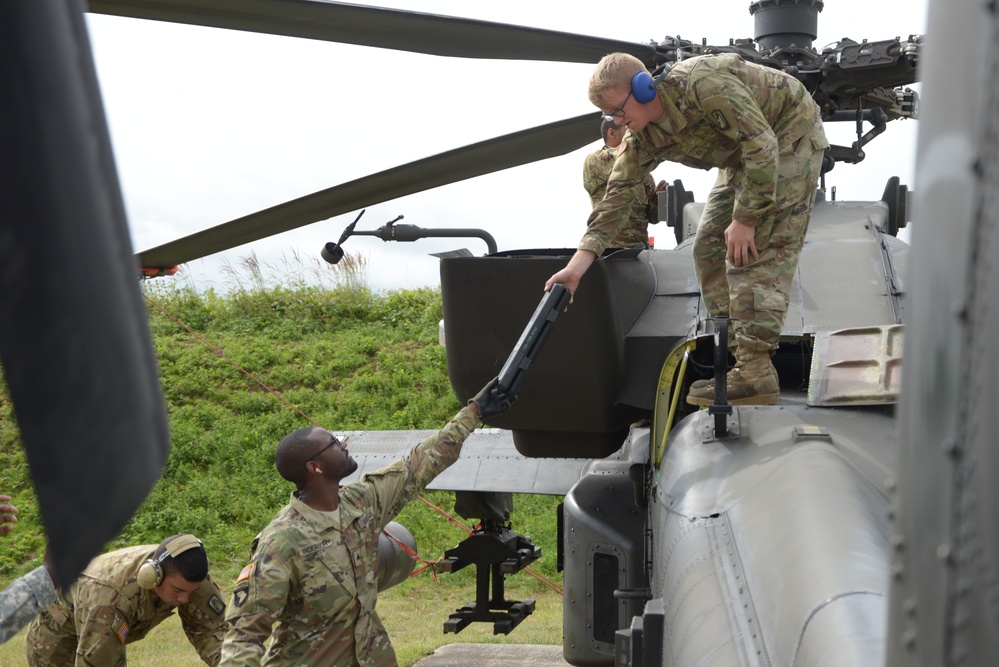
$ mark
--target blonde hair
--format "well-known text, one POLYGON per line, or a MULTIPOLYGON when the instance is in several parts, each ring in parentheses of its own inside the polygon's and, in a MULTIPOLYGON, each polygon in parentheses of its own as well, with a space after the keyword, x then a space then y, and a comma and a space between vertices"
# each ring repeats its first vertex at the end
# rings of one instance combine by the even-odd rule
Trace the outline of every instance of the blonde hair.
POLYGON ((607 99, 608 92, 630 88, 632 78, 637 71, 648 71, 642 61, 630 54, 618 52, 604 56, 599 62, 590 79, 588 91, 589 101, 601 109, 611 101, 607 99))

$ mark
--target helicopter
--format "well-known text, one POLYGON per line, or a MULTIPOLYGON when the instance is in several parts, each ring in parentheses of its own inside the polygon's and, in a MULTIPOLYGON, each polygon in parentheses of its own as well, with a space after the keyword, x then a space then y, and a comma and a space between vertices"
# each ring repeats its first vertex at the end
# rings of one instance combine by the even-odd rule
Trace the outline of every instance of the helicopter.
MULTIPOLYGON (((678 180, 667 192, 667 220, 679 245, 671 252, 614 251, 581 287, 589 297, 567 314, 511 411, 489 424, 510 431, 516 450, 527 458, 557 459, 555 478, 567 482, 559 554, 565 581, 563 652, 569 664, 691 664, 715 655, 725 663, 751 654, 764 664, 815 660, 850 636, 856 653, 868 655, 885 631, 870 619, 884 615, 884 584, 866 563, 887 557, 886 539, 869 514, 885 502, 874 483, 889 473, 895 451, 886 438, 898 392, 908 248, 894 237, 908 223, 909 193, 897 178, 888 180, 880 203, 824 202, 816 207, 776 365, 780 370, 786 401, 776 410, 730 410, 713 415, 691 411, 678 400, 697 376, 693 368, 724 367, 724 359, 712 360, 711 330, 691 277, 690 238, 699 210, 678 180), (772 546, 805 534, 814 520, 830 535, 800 543, 804 556, 790 559, 772 546), (706 578, 720 583, 695 595, 665 595, 706 578), (855 502, 826 515, 843 488, 855 502), (783 587, 792 593, 783 599, 752 594, 783 587), (576 475, 564 473, 579 458, 594 460, 576 475), (774 438, 780 449, 737 448, 774 438), (817 566, 826 576, 820 587, 809 580, 817 566), (795 499, 799 512, 781 512, 787 497, 795 499), (745 609, 734 619, 728 614, 734 599, 745 609), (674 645, 666 626, 689 639, 674 645), (754 558, 773 558, 775 566, 760 567, 754 558), (808 624, 823 609, 823 624, 808 624), (787 623, 771 623, 788 609, 787 623), (718 612, 705 619, 703 605, 718 612)), ((812 50, 821 3, 759 3, 749 5, 756 20, 756 39, 715 46, 672 37, 657 44, 613 47, 639 56, 651 69, 696 55, 728 52, 790 72, 805 83, 828 121, 850 121, 857 130, 853 144, 829 149, 827 172, 839 163, 858 163, 889 121, 915 116, 917 95, 905 86, 915 82, 921 42, 917 35, 874 42, 842 40, 820 51, 812 50)), ((523 298, 564 263, 567 249, 441 256, 441 284, 451 383, 460 402, 496 373, 497 352, 510 347, 531 304, 523 298)), ((542 126, 360 179, 214 227, 138 254, 147 275, 277 230, 356 207, 357 198, 387 198, 441 182, 442 173, 474 152, 478 162, 503 161, 498 149, 544 147, 549 136, 577 135, 594 122, 593 114, 542 126)), ((506 633, 530 613, 530 604, 504 600, 501 574, 516 572, 533 557, 529 543, 502 526, 508 508, 474 500, 466 518, 482 519, 482 528, 454 551, 455 568, 475 564, 483 583, 476 600, 444 625, 456 632, 470 622, 489 621, 506 633)), ((485 486, 462 470, 480 463, 467 453, 454 474, 463 481, 443 487, 481 499, 485 486)), ((502 492, 521 491, 531 479, 504 479, 502 492)))
MULTIPOLYGON (((995 179, 995 151, 987 144, 976 162, 977 130, 988 118, 981 92, 997 20, 986 9, 931 5, 948 38, 968 44, 960 62, 977 78, 949 77, 942 66, 929 69, 950 94, 937 97, 928 145, 965 162, 920 162, 943 196, 917 198, 916 218, 926 209, 963 223, 947 246, 954 264, 946 264, 929 242, 919 256, 933 274, 922 278, 923 300, 909 299, 910 249, 895 237, 913 212, 911 192, 890 178, 880 201, 825 201, 817 206, 777 364, 786 398, 777 406, 683 413, 676 400, 700 369, 723 367, 712 325, 699 316, 697 288, 689 282, 689 232, 698 208, 674 182, 671 226, 679 243, 672 251, 623 250, 604 258, 581 288, 593 295, 564 314, 511 412, 497 420, 524 459, 556 462, 586 458, 565 498, 562 545, 566 590, 563 653, 570 664, 695 664, 713 658, 720 664, 984 664, 995 654, 995 538, 990 517, 995 454, 989 451, 986 428, 963 428, 959 414, 986 426, 994 420, 996 355, 981 335, 994 320, 996 277, 985 260, 997 226, 989 208, 953 199, 955 191, 985 202, 995 179), (545 387, 559 386, 578 420, 539 419, 537 405, 545 387), (948 144, 948 99, 978 101, 964 106, 963 142, 948 144), (590 349, 615 358, 597 364, 590 377, 565 377, 575 358, 590 349), (904 357, 922 383, 902 378, 902 341, 910 310, 927 332, 911 332, 904 357), (921 482, 952 493, 929 512, 921 482), (946 270, 953 266, 972 267, 973 290, 946 270), (946 457, 936 471, 917 455, 946 457), (975 456, 986 463, 981 477, 971 476, 975 456), (901 399, 901 436, 895 430, 895 404, 901 399), (969 373, 976 381, 973 390, 960 386, 969 373), (956 295, 935 303, 933 291, 956 295), (946 346, 950 339, 968 340, 968 346, 946 346), (850 308, 834 309, 847 293, 850 308)), ((489 331, 485 345, 508 351, 536 298, 537 286, 566 258, 566 249, 503 252, 478 258, 459 253, 440 260, 451 380, 460 401, 496 371, 494 359, 469 359, 468 340, 489 331), (454 317, 477 302, 509 303, 509 312, 472 311, 474 318, 454 317), (468 288, 492 283, 496 296, 468 288)), ((904 94, 878 97, 891 111, 916 101, 904 94)), ((918 41, 909 39, 910 66, 922 60, 918 41)), ((782 3, 752 3, 772 10, 782 3)))
MULTIPOLYGON (((87 14, 123 181, 131 231, 136 248, 148 249, 206 227, 435 153, 594 111, 584 95, 592 64, 430 56, 383 49, 87 14), (411 129, 396 141, 394 111, 372 84, 368 71, 386 72, 393 100, 412 101, 411 129), (454 80, 470 81, 474 95, 455 90, 454 80), (156 194, 165 188, 183 194, 167 199, 156 194), (356 69, 334 66, 343 61, 365 63, 356 69), (203 147, 199 160, 190 160, 194 146, 203 147), (338 127, 365 128, 345 135, 338 127)), ((528 240, 539 247, 562 247, 575 243, 589 204, 570 195, 579 187, 579 165, 598 139, 598 130, 588 130, 588 140, 570 152, 513 169, 502 170, 378 204, 366 201, 347 212, 337 229, 338 217, 318 225, 335 238, 360 208, 367 208, 363 224, 380 224, 405 212, 406 221, 426 226, 474 226, 490 230, 501 248, 523 247, 528 240), (518 216, 486 204, 497 193, 519 192, 518 216)), ((557 29, 633 40, 655 32, 623 21, 608 25, 598 4, 586 3, 569 18, 557 8, 519 2, 459 8, 432 1, 416 8, 557 29)), ((438 263, 430 254, 455 247, 438 238, 415 244, 358 243, 352 247, 371 256, 368 280, 379 290, 439 282, 438 263)), ((661 21, 663 28, 725 44, 732 37, 751 37, 751 18, 739 0, 723 0, 692 8, 674 8, 661 21)), ((919 33, 924 27, 920 4, 901 24, 892 12, 852 0, 841 0, 822 16, 820 41, 858 33, 895 36, 900 29, 919 33), (863 16, 865 29, 858 32, 855 16, 863 16)), ((187 263, 186 273, 211 277, 224 258, 235 266, 249 251, 277 265, 288 248, 313 256, 318 252, 314 229, 305 227, 187 263)), ((909 183, 916 123, 897 123, 869 150, 863 166, 898 175, 909 183)), ((656 173, 658 179, 682 179, 688 189, 703 197, 711 185, 711 173, 664 164, 656 173)), ((840 169, 833 184, 850 197, 881 196, 861 170, 840 169)), ((656 2, 633 4, 634 12, 654 18, 664 11, 656 2)), ((659 227, 656 247, 672 246, 670 230, 659 227)), ((852 141, 850 123, 837 123, 833 129, 852 141)))

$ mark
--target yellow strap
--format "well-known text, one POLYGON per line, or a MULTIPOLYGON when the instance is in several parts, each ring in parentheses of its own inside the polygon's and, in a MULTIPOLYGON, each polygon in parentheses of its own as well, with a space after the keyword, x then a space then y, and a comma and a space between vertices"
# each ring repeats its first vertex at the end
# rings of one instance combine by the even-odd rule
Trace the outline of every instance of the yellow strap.
POLYGON ((662 402, 657 399, 653 420, 653 429, 651 435, 651 459, 655 466, 659 466, 665 451, 666 439, 672 428, 679 402, 679 388, 683 386, 689 352, 696 348, 696 339, 686 341, 672 350, 665 360, 660 375, 658 386, 658 395, 667 395, 669 407, 663 427, 661 437, 657 437, 661 415, 660 407, 662 402), (674 375, 678 376, 677 381, 673 382, 674 375))

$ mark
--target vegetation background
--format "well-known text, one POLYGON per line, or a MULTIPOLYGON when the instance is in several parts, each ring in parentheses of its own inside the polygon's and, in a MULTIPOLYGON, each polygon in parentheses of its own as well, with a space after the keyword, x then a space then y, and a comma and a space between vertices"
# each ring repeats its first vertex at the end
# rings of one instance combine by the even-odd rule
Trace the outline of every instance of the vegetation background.
MULTIPOLYGON (((238 267, 229 267, 221 289, 198 290, 185 278, 144 283, 149 322, 170 423, 172 448, 160 479, 128 525, 105 549, 156 543, 174 533, 191 532, 205 542, 213 576, 228 595, 237 574, 247 560, 252 538, 288 500, 292 487, 274 470, 273 450, 282 436, 313 421, 333 430, 438 429, 460 408, 447 378, 445 351, 438 343, 438 323, 442 317, 441 292, 429 288, 377 294, 366 287, 364 258, 349 254, 336 267, 294 255, 279 266, 261 265, 252 254, 238 267)), ((380 595, 379 608, 403 666, 409 665, 438 646, 457 641, 561 644, 561 574, 556 571, 555 517, 560 497, 516 496, 512 527, 542 547, 542 558, 533 565, 541 580, 522 573, 508 578, 507 599, 536 598, 538 610, 509 636, 493 636, 491 626, 477 623, 457 636, 442 634, 449 612, 475 599, 474 567, 435 578, 429 570, 380 595)), ((0 541, 0 588, 41 563, 45 539, 7 388, 0 373, 0 493, 12 496, 20 511, 17 530, 0 541)), ((422 557, 433 562, 467 534, 422 502, 415 501, 397 518, 414 534, 422 557)), ((174 617, 141 642, 129 646, 130 665, 201 665, 174 617)), ((0 667, 23 664, 23 633, 0 647, 0 667)), ((425 499, 453 515, 453 493, 427 492, 425 499)))

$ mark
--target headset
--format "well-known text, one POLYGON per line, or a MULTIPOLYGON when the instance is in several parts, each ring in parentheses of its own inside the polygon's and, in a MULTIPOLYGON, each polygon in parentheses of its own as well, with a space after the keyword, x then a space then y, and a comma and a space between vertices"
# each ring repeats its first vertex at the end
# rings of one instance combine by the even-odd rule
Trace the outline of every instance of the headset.
POLYGON ((670 65, 666 64, 663 69, 655 78, 648 72, 644 70, 639 70, 634 74, 631 82, 632 92, 635 99, 639 102, 645 104, 653 101, 656 97, 656 88, 663 80, 671 70, 670 65))
POLYGON ((150 590, 162 584, 165 576, 161 566, 167 557, 175 557, 191 549, 203 546, 202 542, 195 536, 188 534, 184 534, 176 537, 166 543, 164 552, 159 557, 146 560, 140 567, 136 577, 137 582, 141 589, 150 590))

